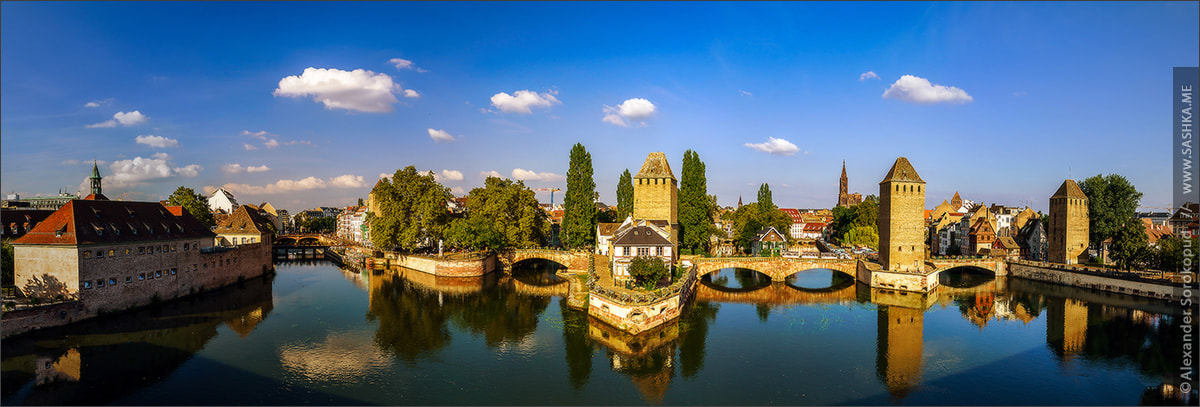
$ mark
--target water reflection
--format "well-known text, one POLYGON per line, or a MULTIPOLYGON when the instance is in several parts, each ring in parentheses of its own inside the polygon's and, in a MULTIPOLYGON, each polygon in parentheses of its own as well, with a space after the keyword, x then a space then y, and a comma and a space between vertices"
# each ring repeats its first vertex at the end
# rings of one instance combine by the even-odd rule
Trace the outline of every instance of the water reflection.
POLYGON ((256 328, 273 309, 271 276, 267 276, 147 309, 84 321, 79 323, 32 333, 3 341, 3 396, 6 404, 58 405, 65 404, 94 405, 112 403, 135 389, 154 386, 169 376, 218 334, 218 327, 223 325, 243 338, 256 328))
POLYGON ((769 277, 755 270, 740 268, 726 268, 705 275, 700 278, 701 284, 706 285, 711 288, 724 291, 751 291, 771 285, 772 281, 769 277))
POLYGON ((565 270, 565 266, 553 261, 541 259, 531 259, 519 262, 512 267, 511 276, 520 282, 528 285, 539 286, 551 286, 567 282, 566 280, 556 274, 561 270, 565 270))
POLYGON ((389 368, 393 360, 372 344, 369 338, 362 338, 371 335, 357 332, 331 332, 322 340, 315 343, 306 341, 281 345, 279 352, 280 360, 285 375, 305 380, 312 383, 331 382, 342 384, 354 383, 370 373, 389 368))

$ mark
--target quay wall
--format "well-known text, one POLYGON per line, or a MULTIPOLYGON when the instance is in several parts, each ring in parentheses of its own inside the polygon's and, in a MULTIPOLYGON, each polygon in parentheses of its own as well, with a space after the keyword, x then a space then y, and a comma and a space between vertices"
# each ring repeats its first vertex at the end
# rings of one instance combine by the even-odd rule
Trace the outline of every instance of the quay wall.
POLYGON ((1117 293, 1174 301, 1182 298, 1183 288, 1179 287, 1142 281, 1133 281, 1071 271, 1070 265, 1038 265, 1022 262, 1009 262, 1009 276, 1025 279, 1083 288, 1087 288, 1117 293))
POLYGON ((439 259, 417 256, 397 255, 394 265, 419 271, 437 276, 450 277, 477 277, 490 273, 496 269, 496 256, 489 256, 479 259, 456 260, 452 259, 439 259))

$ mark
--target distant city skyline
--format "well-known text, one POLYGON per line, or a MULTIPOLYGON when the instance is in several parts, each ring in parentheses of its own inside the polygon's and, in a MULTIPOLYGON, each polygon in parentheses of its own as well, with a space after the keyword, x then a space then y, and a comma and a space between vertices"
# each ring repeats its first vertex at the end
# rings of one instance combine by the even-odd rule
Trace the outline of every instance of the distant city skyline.
MULTIPOLYGON (((965 199, 1047 211, 1049 198, 1063 181, 1117 172, 1143 192, 1142 207, 1166 207, 1172 202, 1169 150, 1172 66, 1196 66, 1200 60, 1199 3, 238 3, 142 3, 0 2, 0 189, 32 198, 85 188, 93 160, 99 161, 106 195, 115 199, 160 200, 182 185, 206 193, 223 186, 242 203, 268 202, 287 211, 356 204, 380 178, 408 165, 432 172, 459 197, 482 185, 487 174, 522 180, 531 188, 564 188, 570 147, 579 141, 591 152, 599 200, 615 206, 617 177, 625 170, 636 173, 648 152, 664 151, 678 179, 684 150, 693 149, 707 165, 708 189, 723 207, 755 201, 759 184, 770 183, 776 205, 788 208, 830 208, 836 204, 843 159, 851 193, 878 194, 878 184, 897 157, 906 156, 927 184, 927 209, 959 193, 965 199)), ((549 192, 536 193, 547 204, 549 192)))

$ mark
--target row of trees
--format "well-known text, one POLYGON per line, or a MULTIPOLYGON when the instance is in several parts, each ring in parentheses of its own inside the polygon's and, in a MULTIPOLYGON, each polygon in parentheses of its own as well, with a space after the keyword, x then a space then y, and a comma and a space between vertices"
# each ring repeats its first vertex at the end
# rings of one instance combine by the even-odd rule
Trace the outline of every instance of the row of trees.
POLYGON ((744 205, 733 212, 728 212, 723 215, 724 219, 733 221, 733 240, 745 253, 750 251, 759 231, 766 227, 773 227, 786 237, 789 236, 790 227, 793 222, 791 216, 779 209, 773 202, 772 193, 768 184, 760 184, 756 202, 744 205))
POLYGON ((1158 240, 1156 247, 1150 247, 1144 223, 1136 217, 1136 210, 1143 195, 1130 181, 1118 174, 1109 174, 1105 176, 1098 174, 1086 179, 1080 184, 1080 188, 1088 198, 1089 230, 1089 241, 1100 248, 1100 258, 1108 257, 1119 269, 1155 269, 1167 271, 1178 270, 1183 267, 1183 254, 1186 242, 1174 236, 1165 236, 1158 240), (1105 253, 1104 242, 1111 238, 1110 252, 1105 253))
POLYGON ((832 229, 831 239, 842 245, 856 245, 869 247, 878 250, 879 246, 878 217, 879 199, 877 195, 869 195, 860 203, 850 207, 836 206, 833 210, 833 222, 828 226, 832 229))

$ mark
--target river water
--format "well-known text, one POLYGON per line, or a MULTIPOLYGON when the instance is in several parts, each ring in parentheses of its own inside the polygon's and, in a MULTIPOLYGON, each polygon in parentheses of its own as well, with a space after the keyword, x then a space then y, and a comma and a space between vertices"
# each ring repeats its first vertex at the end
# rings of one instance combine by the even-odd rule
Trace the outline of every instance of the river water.
POLYGON ((104 318, 6 340, 2 344, 2 404, 235 405, 632 405, 636 404, 937 405, 1123 405, 1180 403, 1163 393, 1179 383, 1182 308, 1161 302, 970 272, 947 272, 938 291, 927 295, 875 292, 832 270, 808 270, 780 283, 749 270, 727 270, 701 279, 694 302, 675 325, 631 338, 565 305, 566 282, 554 277, 550 265, 529 262, 511 273, 471 279, 437 278, 410 270, 362 272, 341 269, 324 261, 280 262, 274 276, 141 311, 104 318))

